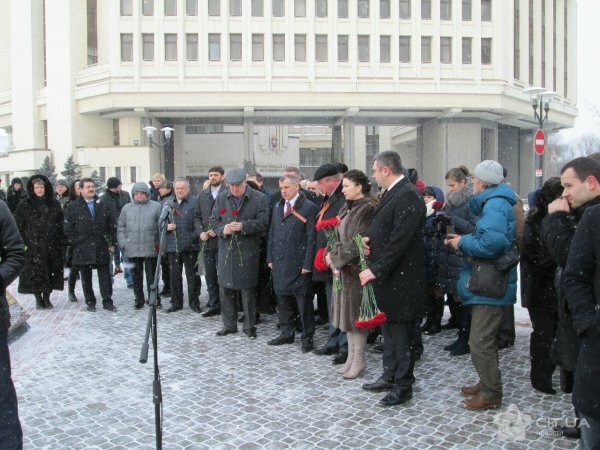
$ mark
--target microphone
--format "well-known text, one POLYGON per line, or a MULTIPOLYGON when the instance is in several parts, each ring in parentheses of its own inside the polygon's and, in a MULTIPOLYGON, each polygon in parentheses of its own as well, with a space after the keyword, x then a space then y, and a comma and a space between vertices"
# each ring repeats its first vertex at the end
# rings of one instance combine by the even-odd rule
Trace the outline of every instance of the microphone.
POLYGON ((167 218, 172 211, 174 207, 174 203, 171 201, 167 201, 163 206, 159 219, 159 224, 162 224, 167 218))

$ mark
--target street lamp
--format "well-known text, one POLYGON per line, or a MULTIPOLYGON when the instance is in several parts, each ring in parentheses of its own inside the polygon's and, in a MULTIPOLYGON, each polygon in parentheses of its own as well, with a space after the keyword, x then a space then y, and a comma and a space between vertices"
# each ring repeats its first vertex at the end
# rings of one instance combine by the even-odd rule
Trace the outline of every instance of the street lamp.
POLYGON ((152 140, 154 132, 158 129, 157 128, 149 125, 142 128, 146 133, 150 145, 154 145, 159 148, 161 148, 169 143, 170 139, 171 139, 174 128, 168 126, 161 128, 160 131, 164 133, 166 139, 164 143, 160 144, 157 143, 152 140))
POLYGON ((154 146, 160 149, 165 149, 164 154, 164 168, 165 176, 170 180, 174 179, 174 158, 172 142, 172 135, 174 128, 167 126, 161 128, 160 131, 164 133, 165 141, 162 143, 153 142, 153 135, 157 128, 153 126, 149 125, 142 128, 146 134, 150 147, 154 146))

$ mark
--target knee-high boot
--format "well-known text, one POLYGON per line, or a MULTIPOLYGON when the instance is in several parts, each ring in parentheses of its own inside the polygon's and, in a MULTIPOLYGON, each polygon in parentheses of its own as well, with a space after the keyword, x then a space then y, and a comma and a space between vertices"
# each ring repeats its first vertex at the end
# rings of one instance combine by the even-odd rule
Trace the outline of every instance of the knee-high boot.
POLYGON ((77 280, 78 270, 74 268, 71 268, 69 273, 68 280, 68 297, 69 301, 73 302, 77 302, 78 300, 75 294, 75 287, 77 280))
POLYGON ((356 332, 352 332, 353 336, 353 355, 352 364, 349 370, 343 374, 343 378, 348 379, 354 379, 360 377, 364 373, 366 366, 365 356, 364 355, 368 332, 361 330, 357 330, 356 332))
POLYGON ((347 331, 346 336, 347 334, 348 350, 348 355, 345 363, 340 367, 335 369, 338 374, 345 374, 351 368, 354 355, 355 336, 355 332, 351 331, 347 331))

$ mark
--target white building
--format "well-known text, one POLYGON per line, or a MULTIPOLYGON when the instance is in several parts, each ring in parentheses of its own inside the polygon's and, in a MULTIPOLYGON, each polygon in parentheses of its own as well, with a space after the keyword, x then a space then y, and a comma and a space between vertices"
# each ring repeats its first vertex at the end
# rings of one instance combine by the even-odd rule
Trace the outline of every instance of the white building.
POLYGON ((299 165, 306 171, 332 158, 359 169, 368 169, 372 155, 389 148, 399 150, 407 167, 416 167, 428 183, 441 184, 447 169, 462 164, 472 167, 487 157, 497 159, 509 169, 509 179, 522 194, 532 189, 534 178, 532 132, 537 126, 528 97, 521 92, 529 86, 542 86, 557 93, 544 128, 549 130, 572 126, 576 113, 576 0, 45 0, 0 0, 0 125, 9 136, 8 152, 0 154, 0 176, 32 175, 50 153, 59 172, 71 153, 87 174, 96 168, 106 177, 117 175, 126 183, 148 179, 154 172, 165 171, 168 176, 205 177, 208 168, 216 163, 228 168, 245 164, 268 176, 277 176, 285 165, 299 165), (146 125, 175 128, 171 142, 155 133, 159 145, 150 145, 142 129, 146 125))

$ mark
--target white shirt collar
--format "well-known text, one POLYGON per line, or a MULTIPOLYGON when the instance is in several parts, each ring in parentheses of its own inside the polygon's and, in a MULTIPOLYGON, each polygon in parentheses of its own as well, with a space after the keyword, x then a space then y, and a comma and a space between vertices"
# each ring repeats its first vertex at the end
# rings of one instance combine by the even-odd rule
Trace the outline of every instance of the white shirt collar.
POLYGON ((399 182, 404 178, 404 175, 402 174, 385 190, 388 192, 399 182))
POLYGON ((292 208, 295 204, 295 203, 299 197, 299 192, 291 199, 286 201, 286 203, 289 202, 292 206, 292 208))

